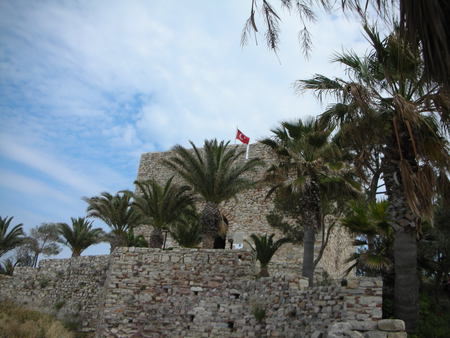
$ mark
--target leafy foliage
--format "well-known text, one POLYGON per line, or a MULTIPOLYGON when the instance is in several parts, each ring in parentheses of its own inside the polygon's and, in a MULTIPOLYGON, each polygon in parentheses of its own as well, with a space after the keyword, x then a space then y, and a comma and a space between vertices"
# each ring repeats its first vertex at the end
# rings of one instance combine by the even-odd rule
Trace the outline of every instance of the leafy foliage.
POLYGON ((194 192, 200 196, 206 202, 200 218, 204 247, 212 248, 214 239, 219 233, 220 226, 224 221, 219 209, 219 204, 233 197, 240 192, 254 185, 253 181, 249 176, 262 162, 256 158, 245 160, 243 155, 245 151, 236 146, 229 146, 229 142, 219 142, 216 140, 205 140, 203 149, 199 149, 191 142, 193 149, 189 150, 179 145, 173 148, 175 155, 164 161, 165 165, 175 171, 183 178, 185 182, 193 187, 194 192))
POLYGON ((194 191, 206 201, 218 204, 233 197, 238 193, 250 187, 255 183, 250 179, 245 177, 244 175, 254 170, 262 162, 256 158, 244 160, 244 156, 245 151, 235 147, 229 146, 229 142, 213 140, 205 140, 203 149, 198 149, 192 141, 190 143, 194 149, 190 150, 178 145, 173 148, 175 155, 164 162, 168 167, 176 171, 187 183, 193 187, 194 191))
POLYGON ((87 219, 79 217, 80 218, 71 218, 71 226, 65 223, 59 223, 58 226, 59 227, 58 231, 60 236, 61 242, 68 246, 72 251, 72 256, 79 256, 87 248, 92 245, 100 242, 104 234, 102 228, 92 228, 92 221, 88 221, 87 219))
POLYGON ((144 236, 140 235, 135 236, 133 229, 129 229, 131 230, 128 230, 126 240, 126 246, 129 247, 148 247, 149 245, 147 241, 145 240, 144 236))
POLYGON ((113 195, 107 192, 103 192, 100 196, 95 196, 90 198, 84 197, 83 200, 88 203, 87 212, 87 216, 97 218, 101 220, 111 228, 112 235, 107 237, 111 244, 111 251, 117 246, 126 245, 126 238, 128 230, 140 224, 142 217, 132 206, 133 194, 129 191, 123 191, 113 195))
POLYGON ((0 329, 1 327, 0 337, 37 337, 60 338, 74 338, 78 336, 74 333, 66 329, 62 323, 56 320, 53 316, 35 311, 29 310, 19 306, 11 302, 0 302, 0 329))
POLYGON ((261 277, 265 277, 269 276, 267 268, 273 256, 276 252, 281 246, 290 240, 286 238, 279 239, 274 242, 273 240, 274 234, 268 236, 267 234, 261 235, 252 234, 251 236, 254 246, 252 244, 248 243, 256 255, 256 259, 260 262, 261 270, 259 276, 261 277))
POLYGON ((13 227, 8 231, 13 217, 6 217, 4 218, 0 217, 0 257, 9 251, 13 249, 22 243, 24 237, 23 226, 22 224, 18 224, 13 227))
POLYGON ((358 237, 355 243, 358 247, 358 251, 347 260, 350 262, 355 261, 350 267, 347 272, 357 268, 357 273, 370 276, 379 276, 385 273, 392 271, 393 265, 393 231, 389 224, 387 210, 388 205, 387 201, 372 203, 368 203, 364 201, 354 201, 349 203, 350 205, 348 214, 342 219, 341 224, 358 237))
POLYGON ((341 206, 341 200, 358 194, 358 186, 352 179, 352 173, 342 160, 342 155, 336 145, 330 142, 330 131, 322 128, 317 121, 312 119, 305 121, 300 120, 292 123, 284 121, 279 128, 272 130, 274 136, 261 141, 275 153, 278 161, 267 170, 266 181, 272 185, 269 195, 275 193, 275 211, 267 217, 270 224, 280 229, 291 239, 297 242, 302 241, 304 245, 304 253, 302 271, 303 276, 308 277, 312 286, 314 268, 322 256, 331 231, 331 226, 326 231, 324 226, 325 210, 341 206), (323 242, 318 259, 314 261, 314 253, 315 231, 322 230, 323 242), (296 223, 283 222, 283 215, 291 216, 296 223), (333 203, 336 207, 332 207, 333 203))
POLYGON ((195 248, 199 246, 201 241, 201 227, 199 217, 193 209, 192 212, 185 212, 178 220, 171 224, 170 228, 170 232, 175 241, 182 247, 191 248, 195 248))
POLYGON ((59 233, 59 228, 58 224, 52 223, 44 223, 39 226, 32 228, 29 236, 25 237, 22 244, 18 249, 18 265, 23 266, 29 266, 36 267, 40 255, 49 256, 56 255, 61 252, 61 247, 56 243, 60 242, 59 233))
POLYGON ((9 276, 13 275, 15 264, 11 258, 9 258, 5 260, 0 265, 0 274, 11 275, 9 276))
POLYGON ((188 186, 178 186, 173 183, 173 176, 163 186, 159 185, 155 180, 149 180, 144 182, 134 181, 140 191, 134 198, 133 207, 143 215, 142 221, 158 228, 165 229, 173 222, 177 220, 186 209, 192 206, 195 200, 193 196, 190 192, 191 188, 188 186))

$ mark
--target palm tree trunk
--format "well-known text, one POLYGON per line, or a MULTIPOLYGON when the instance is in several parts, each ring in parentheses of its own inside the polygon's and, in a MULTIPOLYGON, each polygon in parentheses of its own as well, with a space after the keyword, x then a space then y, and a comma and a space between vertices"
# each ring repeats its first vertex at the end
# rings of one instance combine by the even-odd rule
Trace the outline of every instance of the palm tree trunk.
POLYGON ((301 198, 300 203, 304 210, 302 215, 304 230, 303 246, 304 248, 303 257, 302 276, 307 277, 309 281, 309 286, 312 287, 314 283, 314 257, 315 235, 316 229, 319 229, 321 222, 321 209, 320 190, 317 178, 312 174, 309 175, 312 177, 309 188, 305 192, 301 198))
POLYGON ((200 218, 200 221, 202 229, 202 247, 208 249, 212 249, 214 246, 214 241, 218 233, 221 220, 221 215, 217 204, 213 202, 206 202, 200 218))
POLYGON ((391 225, 394 230, 394 269, 395 273, 394 298, 394 313, 396 317, 405 321, 406 330, 411 333, 416 327, 418 319, 419 301, 417 266, 417 244, 416 235, 418 219, 416 215, 412 212, 406 201, 404 190, 399 171, 391 157, 387 154, 384 165, 384 178, 389 202, 388 213, 391 225))
POLYGON ((302 276, 307 277, 309 281, 309 286, 313 286, 314 266, 314 253, 315 235, 315 231, 314 226, 304 226, 304 230, 303 249, 304 247, 303 257, 302 276))
POLYGON ((164 241, 164 236, 162 231, 161 228, 155 226, 150 235, 149 242, 149 247, 152 248, 162 248, 164 241))
POLYGON ((269 277, 270 275, 269 276, 268 266, 266 265, 261 265, 260 267, 260 271, 258 275, 258 277, 269 277))
POLYGON ((71 258, 72 257, 79 257, 81 253, 81 250, 79 249, 73 249, 72 254, 71 258))
POLYGON ((411 332, 415 330, 418 318, 418 289, 417 266, 417 244, 415 231, 404 231, 403 229, 395 232, 394 247, 395 284, 394 289, 394 313, 396 317, 405 321, 407 331, 411 332))
POLYGON ((125 238, 126 234, 122 232, 111 232, 108 240, 110 244, 110 253, 111 253, 116 249, 114 248, 126 246, 126 240, 125 238))

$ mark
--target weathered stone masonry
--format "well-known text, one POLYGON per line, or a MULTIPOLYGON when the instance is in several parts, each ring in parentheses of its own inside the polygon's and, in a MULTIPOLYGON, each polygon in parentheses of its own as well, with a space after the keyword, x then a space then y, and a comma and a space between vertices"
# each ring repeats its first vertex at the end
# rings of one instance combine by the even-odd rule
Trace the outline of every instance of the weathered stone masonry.
POLYGON ((15 269, 13 277, 5 276, 0 276, 0 300, 9 299, 40 311, 57 314, 59 318, 79 322, 85 330, 94 330, 97 324, 98 310, 98 301, 103 297, 104 285, 109 264, 110 256, 88 256, 84 257, 76 257, 69 259, 59 259, 41 260, 39 268, 19 267, 15 269))
POLYGON ((325 332, 332 323, 350 320, 378 320, 381 316, 381 281, 373 278, 349 280, 347 286, 333 284, 309 288, 305 279, 293 276, 288 278, 274 277, 255 279, 255 267, 253 255, 246 250, 207 250, 181 249, 167 250, 139 248, 119 248, 110 256, 84 257, 43 261, 39 269, 18 269, 13 277, 0 279, 0 299, 11 298, 17 302, 81 320, 85 330, 97 330, 98 337, 129 337, 133 335, 148 337, 168 336, 175 337, 225 337, 264 336, 307 337, 316 332, 325 332))

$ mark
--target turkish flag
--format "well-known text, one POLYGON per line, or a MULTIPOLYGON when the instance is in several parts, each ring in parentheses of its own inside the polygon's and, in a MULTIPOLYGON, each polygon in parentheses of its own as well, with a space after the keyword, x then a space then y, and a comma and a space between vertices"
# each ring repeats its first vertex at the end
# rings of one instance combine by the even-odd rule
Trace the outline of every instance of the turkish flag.
POLYGON ((250 138, 245 135, 238 129, 237 131, 236 138, 237 139, 243 143, 245 144, 249 144, 250 138))

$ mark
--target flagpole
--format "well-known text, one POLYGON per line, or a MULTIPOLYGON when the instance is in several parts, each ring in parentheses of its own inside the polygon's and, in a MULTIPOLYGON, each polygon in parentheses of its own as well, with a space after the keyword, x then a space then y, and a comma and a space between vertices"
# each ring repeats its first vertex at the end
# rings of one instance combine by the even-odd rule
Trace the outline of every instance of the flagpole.
POLYGON ((237 137, 238 128, 236 125, 236 131, 234 139, 234 145, 236 145, 236 137, 237 139, 236 135, 237 137))
POLYGON ((247 145, 246 152, 246 160, 248 160, 249 150, 249 144, 250 146, 249 142, 247 145))

